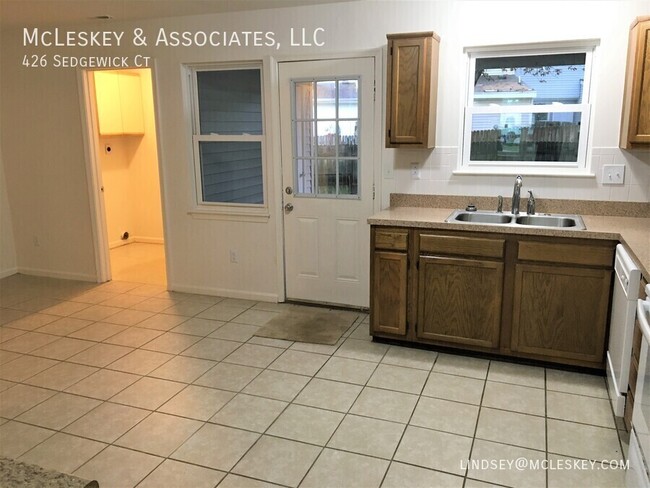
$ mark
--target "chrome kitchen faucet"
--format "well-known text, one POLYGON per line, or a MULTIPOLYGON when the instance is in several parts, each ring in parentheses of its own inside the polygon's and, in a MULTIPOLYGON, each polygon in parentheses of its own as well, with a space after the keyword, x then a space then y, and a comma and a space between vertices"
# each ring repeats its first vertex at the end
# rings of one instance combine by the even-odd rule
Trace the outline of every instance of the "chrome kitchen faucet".
POLYGON ((512 207, 511 212, 514 216, 519 214, 520 200, 520 194, 523 181, 522 177, 519 174, 515 179, 512 201, 512 207))

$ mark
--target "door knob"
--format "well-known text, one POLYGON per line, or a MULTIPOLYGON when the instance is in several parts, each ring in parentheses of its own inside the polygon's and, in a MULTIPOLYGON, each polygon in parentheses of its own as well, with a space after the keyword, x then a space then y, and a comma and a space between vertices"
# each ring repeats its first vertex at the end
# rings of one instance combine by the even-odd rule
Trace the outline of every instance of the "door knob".
POLYGON ((287 203, 284 207, 284 208, 286 212, 290 212, 292 211, 294 207, 292 203, 287 203))

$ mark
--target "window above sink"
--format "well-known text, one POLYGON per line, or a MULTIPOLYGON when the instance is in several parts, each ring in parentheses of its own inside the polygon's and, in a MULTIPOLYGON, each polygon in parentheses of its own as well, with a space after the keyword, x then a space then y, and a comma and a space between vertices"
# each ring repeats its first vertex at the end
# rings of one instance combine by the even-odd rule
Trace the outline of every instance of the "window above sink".
POLYGON ((593 53, 599 42, 591 40, 518 45, 465 48, 468 61, 467 87, 464 105, 461 156, 457 173, 589 176, 587 163, 588 141, 592 108, 590 92, 593 53))

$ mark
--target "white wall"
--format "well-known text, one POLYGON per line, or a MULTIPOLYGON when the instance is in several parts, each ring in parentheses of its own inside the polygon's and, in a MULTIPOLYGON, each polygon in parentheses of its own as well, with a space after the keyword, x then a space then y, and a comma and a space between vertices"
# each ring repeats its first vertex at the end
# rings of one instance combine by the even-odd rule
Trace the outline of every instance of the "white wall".
MULTIPOLYGON (((167 246, 171 266, 168 270, 169 284, 174 289, 273 299, 280 293, 276 238, 280 185, 273 177, 280 161, 270 160, 269 185, 270 219, 265 223, 235 222, 191 216, 193 179, 188 114, 183 100, 181 63, 260 59, 270 56, 318 56, 324 53, 345 53, 384 48, 386 33, 433 30, 442 37, 441 48, 437 148, 433 151, 382 149, 382 177, 378 179, 381 201, 386 205, 390 191, 452 194, 467 193, 491 195, 511 191, 511 177, 452 176, 459 140, 461 91, 464 69, 462 52, 463 46, 585 38, 601 39, 595 74, 595 106, 593 122, 593 167, 612 160, 627 164, 626 186, 614 189, 601 186, 598 179, 525 179, 526 188, 534 188, 541 199, 553 197, 650 201, 650 165, 646 154, 621 153, 617 150, 628 27, 635 16, 647 13, 647 0, 544 1, 484 1, 442 0, 422 1, 372 1, 117 24, 100 24, 101 29, 126 30, 128 37, 134 27, 141 27, 152 37, 159 27, 178 30, 273 31, 282 43, 282 48, 160 48, 146 47, 105 50, 106 54, 145 54, 155 58, 154 78, 157 100, 167 246), (289 47, 289 27, 325 28, 324 47, 289 47), (418 161, 424 168, 422 181, 410 181, 409 163, 418 161), (229 263, 229 249, 239 251, 240 263, 229 263)), ((76 73, 69 69, 29 69, 19 66, 24 52, 21 32, 4 32, 2 42, 2 141, 14 222, 27 222, 17 231, 16 240, 19 266, 87 276, 95 273, 76 73), (39 250, 32 245, 32 236, 39 234, 43 242, 39 250), (67 237, 74 235, 75 245, 70 247, 67 237)), ((273 120, 266 129, 277 146, 279 137, 273 120)), ((265 96, 276 97, 276 87, 266 87, 265 96)), ((376 127, 378 144, 383 145, 381 127, 376 127)), ((97 55, 100 49, 76 52, 97 55)))
POLYGON ((13 230, 11 216, 7 194, 4 174, 4 170, 2 162, 2 154, 0 149, 0 278, 2 278, 17 273, 17 265, 13 230))

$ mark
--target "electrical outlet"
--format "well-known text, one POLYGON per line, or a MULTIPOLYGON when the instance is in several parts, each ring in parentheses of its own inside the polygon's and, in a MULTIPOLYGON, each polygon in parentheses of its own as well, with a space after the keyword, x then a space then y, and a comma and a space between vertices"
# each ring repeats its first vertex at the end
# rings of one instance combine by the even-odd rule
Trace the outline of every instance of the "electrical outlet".
POLYGON ((411 163, 411 179, 415 180, 419 180, 421 176, 419 165, 418 163, 411 163))
POLYGON ((230 262, 235 264, 239 262, 238 252, 235 250, 230 250, 230 262))
POLYGON ((620 185, 624 184, 625 169, 625 165, 613 165, 603 165, 602 184, 605 185, 620 185))

